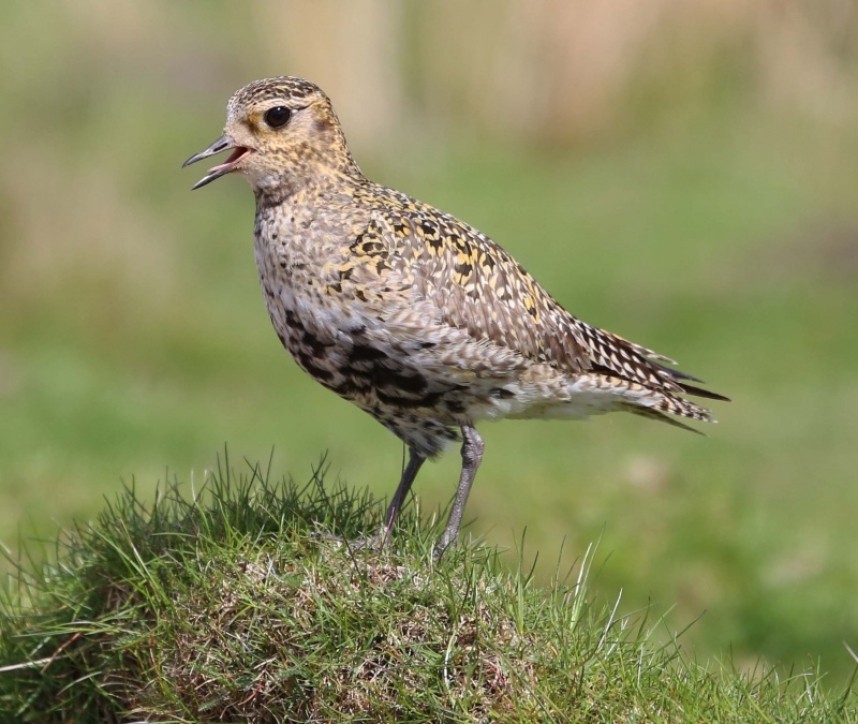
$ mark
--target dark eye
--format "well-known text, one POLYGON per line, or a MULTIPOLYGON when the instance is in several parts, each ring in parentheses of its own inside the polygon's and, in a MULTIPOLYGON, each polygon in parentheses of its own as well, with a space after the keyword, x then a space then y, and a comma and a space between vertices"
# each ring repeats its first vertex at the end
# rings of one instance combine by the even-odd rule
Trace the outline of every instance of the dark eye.
POLYGON ((274 128, 279 128, 285 125, 290 119, 292 112, 288 107, 282 106, 276 106, 266 111, 264 115, 264 120, 269 127, 274 128))

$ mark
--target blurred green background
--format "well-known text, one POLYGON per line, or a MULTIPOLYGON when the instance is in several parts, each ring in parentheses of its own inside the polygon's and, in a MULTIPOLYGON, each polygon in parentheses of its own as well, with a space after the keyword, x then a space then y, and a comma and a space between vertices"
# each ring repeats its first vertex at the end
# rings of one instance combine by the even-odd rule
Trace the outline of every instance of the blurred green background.
MULTIPOLYGON (((11 549, 94 515, 125 480, 149 496, 168 474, 198 485, 226 441, 234 462, 265 460, 274 447, 273 471, 303 480, 328 449, 330 477, 389 496, 398 478, 403 450, 383 428, 305 377, 281 349, 264 310, 251 251, 253 196, 238 178, 190 193, 201 171, 178 166, 219 135, 228 94, 253 78, 290 73, 314 79, 332 96, 358 161, 369 175, 451 212, 483 229, 514 254, 564 305, 583 318, 668 354, 735 402, 716 406, 720 423, 706 439, 623 415, 579 423, 508 422, 482 426, 488 450, 467 511, 472 532, 507 548, 513 566, 523 534, 540 581, 568 568, 593 540, 600 539, 598 589, 612 599, 623 589, 622 611, 668 612, 665 631, 679 630, 704 613, 681 640, 701 659, 731 656, 736 665, 821 666, 839 686, 854 666, 842 643, 858 648, 858 489, 855 466, 858 437, 858 93, 858 10, 851 0, 808 2, 515 0, 470 2, 149 2, 71 0, 0 4, 0 540, 11 549)), ((460 461, 453 450, 442 462, 425 467, 415 488, 427 515, 448 503, 460 461)))

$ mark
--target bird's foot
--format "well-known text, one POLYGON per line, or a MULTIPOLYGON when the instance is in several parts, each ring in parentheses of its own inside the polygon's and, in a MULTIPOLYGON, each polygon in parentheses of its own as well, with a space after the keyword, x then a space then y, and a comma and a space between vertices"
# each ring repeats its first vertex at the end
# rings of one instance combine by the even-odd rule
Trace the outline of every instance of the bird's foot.
POLYGON ((456 543, 457 535, 450 535, 449 531, 445 531, 433 548, 433 558, 434 562, 438 563, 447 550, 456 543))

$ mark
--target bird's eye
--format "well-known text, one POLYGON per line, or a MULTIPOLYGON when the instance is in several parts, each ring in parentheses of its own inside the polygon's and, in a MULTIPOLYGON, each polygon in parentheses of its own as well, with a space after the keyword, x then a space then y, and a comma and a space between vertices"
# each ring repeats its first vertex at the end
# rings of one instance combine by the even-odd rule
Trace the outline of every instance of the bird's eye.
POLYGON ((290 119, 292 112, 288 107, 282 106, 276 106, 266 111, 264 115, 264 122, 271 128, 279 128, 285 125, 290 119))

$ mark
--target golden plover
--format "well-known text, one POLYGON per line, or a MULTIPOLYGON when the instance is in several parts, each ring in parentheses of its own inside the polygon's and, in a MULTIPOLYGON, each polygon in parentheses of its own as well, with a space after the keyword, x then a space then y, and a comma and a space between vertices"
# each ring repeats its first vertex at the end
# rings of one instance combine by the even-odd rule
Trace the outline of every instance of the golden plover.
POLYGON ((386 540, 423 461, 438 455, 450 441, 461 439, 462 469, 447 525, 435 549, 438 557, 456 539, 469 493, 485 447, 474 425, 479 419, 522 418, 578 419, 610 411, 625 411, 687 427, 670 416, 711 422, 710 411, 684 398, 684 393, 724 401, 721 396, 692 385, 697 379, 669 367, 671 359, 575 318, 550 296, 519 263, 481 231, 412 197, 367 179, 354 161, 329 98, 316 85, 299 78, 285 76, 251 82, 228 99, 225 133, 207 148, 186 160, 185 166, 227 150, 231 154, 192 187, 199 188, 233 171, 245 176, 256 195, 255 258, 270 318, 280 339, 299 365, 320 383, 372 415, 407 445, 410 457, 386 512, 382 541, 386 540))

